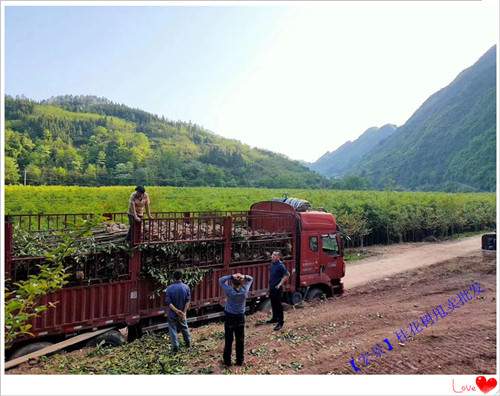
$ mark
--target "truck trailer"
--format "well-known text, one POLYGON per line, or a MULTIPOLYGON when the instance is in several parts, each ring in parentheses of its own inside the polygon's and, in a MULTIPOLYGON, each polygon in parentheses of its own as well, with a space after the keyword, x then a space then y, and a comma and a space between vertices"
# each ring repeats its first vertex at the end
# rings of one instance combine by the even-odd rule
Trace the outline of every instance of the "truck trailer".
MULTIPOLYGON (((144 274, 144 267, 167 265, 168 257, 163 252, 182 248, 182 256, 176 256, 176 263, 168 263, 178 268, 203 270, 203 279, 192 288, 188 322, 192 323, 223 316, 224 294, 217 281, 221 276, 238 272, 251 275, 254 280, 248 299, 248 312, 269 307, 268 286, 272 251, 281 250, 284 263, 291 275, 284 285, 283 299, 290 304, 298 304, 304 299, 308 300, 343 292, 341 278, 345 275, 342 240, 334 215, 321 209, 315 210, 289 199, 256 202, 246 211, 204 212, 158 212, 134 225, 130 251, 95 257, 73 274, 65 287, 42 298, 40 304, 56 303, 31 322, 31 336, 19 337, 7 351, 7 356, 14 358, 79 334, 105 328, 127 328, 129 340, 139 337, 142 333, 167 327, 166 318, 167 309, 162 291, 167 285, 159 285, 144 274)), ((13 222, 39 233, 44 227, 64 229, 71 218, 76 219, 80 214, 55 214, 51 215, 11 215, 5 225, 5 277, 9 283, 27 278, 37 264, 43 263, 43 257, 13 257, 13 222)), ((103 215, 112 221, 124 221, 127 213, 109 213, 103 215)), ((121 339, 117 331, 103 334, 110 343, 119 343, 121 339)))

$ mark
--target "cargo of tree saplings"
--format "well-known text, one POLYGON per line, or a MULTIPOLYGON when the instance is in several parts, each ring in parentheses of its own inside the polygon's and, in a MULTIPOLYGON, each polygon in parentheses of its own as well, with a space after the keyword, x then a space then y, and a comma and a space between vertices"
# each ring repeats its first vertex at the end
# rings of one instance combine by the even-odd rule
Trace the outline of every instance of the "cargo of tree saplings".
MULTIPOLYGON (((100 283, 119 279, 128 273, 128 266, 129 246, 124 240, 129 227, 122 224, 94 220, 94 224, 89 233, 80 237, 75 240, 71 251, 64 259, 64 267, 67 274, 69 285, 100 283)), ((25 280, 28 276, 38 272, 39 265, 47 262, 46 256, 52 250, 58 247, 63 241, 66 235, 77 230, 78 226, 66 226, 62 229, 42 230, 26 230, 23 226, 15 225, 13 229, 13 238, 12 255, 16 263, 10 276, 11 281, 25 280)))
MULTIPOLYGON (((157 293, 166 285, 173 281, 172 274, 177 269, 183 269, 185 282, 191 287, 195 287, 212 268, 223 264, 223 225, 220 217, 209 216, 195 225, 188 219, 178 218, 153 220, 142 225, 141 235, 143 240, 138 248, 142 253, 141 277, 149 278, 157 284, 157 293)), ((125 239, 129 226, 120 222, 106 221, 97 224, 88 236, 82 237, 75 242, 75 251, 64 260, 71 285, 81 285, 120 280, 128 274, 128 259, 132 249, 125 239)), ((283 251, 285 257, 290 256, 292 247, 288 235, 256 229, 249 230, 247 224, 237 223, 233 226, 232 243, 232 263, 270 260, 272 251, 278 249, 283 251)), ((16 270, 12 275, 14 281, 26 278, 30 274, 35 273, 45 254, 62 241, 62 233, 68 230, 50 230, 30 231, 14 225, 13 254, 17 261, 16 270)))
MULTIPOLYGON (((172 276, 175 269, 182 269, 184 282, 192 288, 202 280, 204 275, 211 272, 213 268, 222 267, 224 258, 223 227, 223 217, 206 215, 193 219, 166 219, 152 220, 145 225, 142 234, 145 243, 140 246, 142 253, 142 274, 148 276, 158 284, 157 293, 160 286, 174 282, 172 276)), ((277 249, 283 252, 284 257, 290 257, 292 248, 289 234, 285 232, 272 232, 268 230, 250 227, 246 221, 237 221, 238 217, 234 217, 235 221, 232 225, 231 244, 231 263, 235 264, 270 261, 272 252, 277 249)))

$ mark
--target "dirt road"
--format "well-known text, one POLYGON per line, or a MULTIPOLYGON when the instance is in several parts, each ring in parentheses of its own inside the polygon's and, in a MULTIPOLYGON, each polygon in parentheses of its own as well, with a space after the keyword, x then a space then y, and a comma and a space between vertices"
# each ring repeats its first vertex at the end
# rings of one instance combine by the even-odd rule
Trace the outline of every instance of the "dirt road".
POLYGON ((378 248, 381 255, 348 266, 348 286, 342 296, 305 304, 297 308, 289 307, 285 314, 285 326, 282 331, 274 332, 272 326, 264 324, 267 314, 260 312, 247 317, 245 333, 245 366, 226 368, 221 364, 224 333, 222 323, 214 323, 192 329, 194 347, 177 355, 176 360, 160 362, 169 354, 168 334, 145 337, 128 345, 106 351, 82 350, 50 357, 32 365, 25 364, 7 373, 12 374, 111 373, 150 374, 168 373, 191 374, 483 374, 493 374, 496 370, 496 264, 494 252, 482 252, 478 247, 479 237, 454 242, 437 244, 407 244, 378 248), (355 271, 366 278, 364 285, 356 286, 355 271), (416 269, 399 273, 395 271, 421 265, 416 269), (447 255, 453 255, 447 261, 438 261, 447 255))
POLYGON ((480 251, 481 243, 481 236, 474 236, 457 240, 437 243, 408 243, 385 246, 377 246, 369 249, 374 256, 364 259, 348 265, 345 276, 343 280, 345 289, 352 288, 364 284, 369 281, 380 279, 401 272, 434 264, 438 262, 447 260, 480 251))
MULTIPOLYGON (((343 296, 287 312, 286 327, 280 334, 273 333, 269 326, 260 324, 265 317, 254 318, 248 326, 247 359, 248 365, 244 370, 232 369, 232 373, 309 374, 455 374, 496 373, 496 264, 494 254, 485 254, 476 252, 432 265, 401 273, 346 290, 343 296), (458 294, 474 283, 479 281, 480 294, 468 293, 471 300, 460 304, 458 294), (433 322, 424 326, 422 319, 428 314, 433 322), (455 309, 448 311, 448 299, 454 300, 455 309), (442 312, 436 308, 440 305, 444 308, 442 312), (408 338, 403 339, 403 331, 408 338)), ((218 365, 214 365, 215 372, 223 372, 218 365)))

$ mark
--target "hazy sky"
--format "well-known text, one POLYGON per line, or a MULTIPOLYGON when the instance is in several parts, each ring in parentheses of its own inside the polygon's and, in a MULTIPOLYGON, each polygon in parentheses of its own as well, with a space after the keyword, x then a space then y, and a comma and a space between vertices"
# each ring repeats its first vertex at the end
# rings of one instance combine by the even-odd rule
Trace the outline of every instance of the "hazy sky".
POLYGON ((335 2, 207 6, 118 7, 33 7, 7 6, 5 16, 5 68, 6 93, 40 99, 61 94, 93 94, 177 120, 193 121, 223 136, 237 139, 251 145, 283 153, 292 158, 312 161, 359 135, 368 128, 388 123, 403 124, 428 96, 451 82, 460 71, 472 64, 496 42, 498 34, 498 0, 483 1, 335 2))

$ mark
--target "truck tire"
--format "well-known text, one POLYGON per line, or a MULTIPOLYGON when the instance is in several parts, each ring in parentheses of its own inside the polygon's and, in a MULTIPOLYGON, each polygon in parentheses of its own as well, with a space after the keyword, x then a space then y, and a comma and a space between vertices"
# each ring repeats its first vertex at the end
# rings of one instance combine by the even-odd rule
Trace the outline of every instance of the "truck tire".
POLYGON ((338 295, 342 295, 344 292, 344 287, 343 283, 341 283, 336 287, 334 289, 334 294, 338 295))
POLYGON ((132 325, 127 327, 127 342, 131 342, 142 337, 143 333, 142 330, 142 326, 139 325, 141 324, 135 324, 137 325, 132 325))
POLYGON ((336 279, 332 281, 332 287, 334 296, 335 295, 342 295, 344 292, 344 286, 340 279, 336 279))
POLYGON ((306 300, 309 301, 317 300, 322 299, 326 296, 325 292, 321 289, 317 287, 312 287, 307 294, 306 300))
POLYGON ((11 355, 9 360, 15 359, 22 356, 26 355, 30 353, 35 352, 49 346, 53 345, 53 343, 45 341, 40 341, 42 342, 36 342, 28 344, 15 350, 13 354, 11 355))
POLYGON ((114 347, 122 345, 126 342, 125 338, 119 331, 115 330, 111 330, 107 332, 91 339, 86 343, 86 347, 95 347, 102 343, 103 346, 109 346, 114 347))
POLYGON ((292 306, 293 304, 293 306, 301 304, 303 301, 303 297, 302 293, 296 291, 290 295, 289 301, 292 306))
POLYGON ((257 310, 261 312, 270 312, 272 309, 271 302, 270 298, 266 298, 266 299, 259 303, 257 310))

